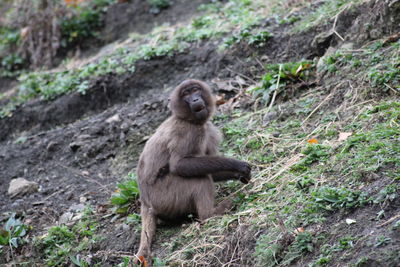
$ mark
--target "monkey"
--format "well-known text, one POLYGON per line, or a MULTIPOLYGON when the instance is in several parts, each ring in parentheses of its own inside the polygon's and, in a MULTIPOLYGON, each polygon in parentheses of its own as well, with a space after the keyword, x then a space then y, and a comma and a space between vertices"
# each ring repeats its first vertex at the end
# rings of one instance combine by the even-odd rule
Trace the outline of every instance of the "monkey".
POLYGON ((248 183, 251 178, 251 166, 246 162, 235 159, 218 156, 218 147, 221 140, 221 135, 219 131, 210 120, 215 108, 215 100, 210 88, 206 83, 199 80, 190 79, 184 81, 173 90, 170 96, 170 108, 173 114, 161 124, 152 136, 146 143, 140 156, 137 168, 137 174, 140 193, 142 228, 139 249, 136 255, 138 259, 147 259, 150 255, 151 244, 155 233, 157 219, 166 220, 172 220, 193 214, 201 221, 221 213, 221 207, 214 207, 214 183, 234 179, 239 180, 244 183, 248 183))

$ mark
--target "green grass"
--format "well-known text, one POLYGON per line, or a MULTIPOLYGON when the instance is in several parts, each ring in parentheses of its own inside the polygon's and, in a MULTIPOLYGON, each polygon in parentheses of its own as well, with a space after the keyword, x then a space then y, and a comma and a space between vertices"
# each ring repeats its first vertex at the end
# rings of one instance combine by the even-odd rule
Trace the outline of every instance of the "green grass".
POLYGON ((41 254, 43 258, 43 262, 48 266, 61 266, 72 262, 81 266, 89 266, 86 260, 80 257, 79 254, 92 248, 92 247, 100 238, 95 234, 98 227, 98 224, 93 216, 91 209, 87 208, 84 212, 83 217, 74 226, 70 227, 65 225, 55 226, 51 227, 45 235, 35 240, 34 245, 41 254))
POLYGON ((338 14, 344 10, 353 8, 353 7, 361 2, 361 0, 353 0, 349 1, 345 0, 325 0, 319 5, 306 15, 297 20, 292 30, 294 32, 302 32, 307 30, 314 26, 327 24, 328 22, 332 20, 334 16, 338 14))

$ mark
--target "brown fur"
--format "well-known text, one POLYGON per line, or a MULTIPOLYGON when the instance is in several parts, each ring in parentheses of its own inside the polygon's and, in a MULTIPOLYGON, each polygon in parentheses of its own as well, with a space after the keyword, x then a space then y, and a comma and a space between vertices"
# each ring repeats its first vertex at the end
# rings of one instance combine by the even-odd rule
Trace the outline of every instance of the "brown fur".
POLYGON ((250 178, 250 165, 241 161, 217 156, 218 145, 221 139, 218 129, 208 120, 213 113, 215 101, 210 89, 205 83, 197 80, 186 80, 173 90, 171 97, 171 104, 172 116, 162 123, 152 137, 148 140, 140 157, 137 171, 140 193, 142 224, 141 242, 137 256, 149 257, 151 244, 155 231, 157 218, 173 220, 192 213, 197 215, 200 220, 206 219, 218 212, 214 207, 214 181, 222 181, 230 179, 240 179, 246 183, 250 178), (197 120, 190 108, 190 104, 182 100, 182 91, 186 88, 198 88, 205 103, 207 114, 205 119, 197 120))

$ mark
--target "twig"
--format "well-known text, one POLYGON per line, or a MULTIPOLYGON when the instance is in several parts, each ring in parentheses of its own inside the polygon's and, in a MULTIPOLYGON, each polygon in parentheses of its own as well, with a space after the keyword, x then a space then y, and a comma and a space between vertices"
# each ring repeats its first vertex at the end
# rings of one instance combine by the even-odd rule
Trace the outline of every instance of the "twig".
POLYGON ((378 228, 386 225, 389 224, 395 220, 399 218, 400 218, 400 213, 396 215, 391 218, 385 222, 377 226, 378 228))
POLYGON ((66 187, 59 190, 53 193, 42 200, 42 202, 44 202, 51 198, 52 197, 65 191, 69 188, 71 187, 71 185, 67 185, 66 187))
POLYGON ((277 81, 274 93, 271 100, 267 114, 269 112, 273 105, 277 94, 280 82, 281 72, 282 68, 282 64, 280 64, 279 67, 279 72, 277 81))
POLYGON ((384 83, 384 85, 394 92, 398 94, 400 94, 400 92, 396 90, 392 87, 386 83, 384 83))
POLYGON ((249 77, 230 68, 228 67, 226 67, 228 70, 244 78, 253 82, 254 83, 256 83, 256 81, 249 77))
POLYGON ((69 170, 77 175, 81 176, 79 177, 83 177, 87 180, 97 184, 98 185, 102 188, 109 193, 112 193, 112 191, 110 190, 105 186, 96 180, 85 176, 83 175, 78 171, 72 168, 61 164, 56 164, 66 169, 69 170))
POLYGON ((337 20, 339 15, 344 9, 338 13, 335 17, 334 23, 332 28, 332 32, 336 34, 342 41, 345 41, 345 39, 337 32, 335 28, 336 28, 336 26, 337 20))
POLYGON ((320 108, 332 95, 332 93, 328 95, 314 110, 303 120, 302 124, 303 126, 305 122, 320 108))
POLYGON ((334 24, 333 22, 332 32, 336 34, 342 41, 346 41, 345 40, 336 30, 336 26, 339 15, 346 9, 347 9, 348 5, 347 5, 335 15, 334 24))

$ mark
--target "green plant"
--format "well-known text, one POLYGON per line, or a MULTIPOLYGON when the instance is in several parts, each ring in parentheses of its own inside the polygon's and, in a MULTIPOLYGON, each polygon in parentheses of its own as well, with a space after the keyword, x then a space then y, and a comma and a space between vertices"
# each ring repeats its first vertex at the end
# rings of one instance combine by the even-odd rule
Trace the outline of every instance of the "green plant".
POLYGON ((80 267, 85 267, 90 266, 88 262, 84 259, 82 259, 79 255, 73 256, 71 254, 70 258, 71 262, 77 266, 80 267))
POLYGON ((312 235, 310 233, 306 232, 302 232, 297 235, 294 242, 290 245, 287 252, 284 257, 282 264, 285 265, 289 265, 304 255, 313 251, 314 250, 313 239, 312 235))
POLYGON ((273 64, 265 66, 266 72, 261 80, 261 85, 250 90, 255 98, 261 98, 265 103, 269 102, 274 92, 281 93, 285 87, 289 84, 306 79, 310 75, 309 71, 312 66, 311 62, 307 61, 303 61, 299 62, 291 62, 280 64, 273 64))
POLYGON ((325 186, 323 186, 310 193, 312 198, 308 204, 307 212, 313 212, 321 210, 328 211, 332 211, 343 208, 348 209, 362 206, 369 202, 369 198, 368 198, 366 193, 359 191, 353 191, 349 189, 345 188, 340 188, 325 186))
POLYGON ((150 13, 157 14, 163 9, 164 9, 170 6, 171 4, 172 3, 168 0, 147 0, 151 7, 150 9, 150 13))
POLYGON ((4 228, 0 228, 0 252, 3 246, 9 246, 10 248, 15 247, 13 248, 18 248, 21 243, 22 245, 22 238, 26 235, 28 228, 28 226, 22 223, 19 219, 15 218, 15 213, 10 216, 5 225, 4 228))
POLYGON ((69 9, 70 15, 66 16, 61 20, 60 25, 62 37, 62 43, 63 47, 78 44, 86 38, 91 37, 96 37, 96 31, 103 26, 103 21, 102 14, 106 11, 108 6, 114 2, 111 0, 94 0, 82 5, 71 6, 69 9))
POLYGON ((135 173, 129 173, 127 179, 117 184, 118 189, 117 190, 111 197, 111 202, 115 207, 114 211, 117 213, 127 213, 130 205, 133 201, 137 200, 139 196, 139 190, 137 181, 135 173))
POLYGON ((384 202, 388 201, 392 201, 398 197, 398 195, 397 191, 399 188, 400 187, 396 184, 390 184, 379 191, 378 195, 373 201, 375 204, 384 202))
POLYGON ((392 242, 392 239, 388 237, 382 236, 378 236, 375 245, 374 243, 374 247, 386 246, 387 245, 392 242))
POLYGON ((91 208, 87 207, 83 212, 82 217, 74 226, 70 227, 64 225, 51 227, 48 231, 46 235, 37 239, 36 240, 34 245, 43 255, 44 262, 49 266, 57 266, 66 265, 70 262, 82 267, 89 266, 84 257, 81 256, 81 252, 89 249, 98 239, 98 238, 95 234, 98 224, 94 221, 91 208))
POLYGON ((304 171, 308 169, 311 165, 312 164, 316 162, 325 162, 329 157, 331 152, 331 148, 329 146, 318 144, 308 144, 305 149, 301 152, 305 157, 297 163, 298 164, 293 165, 291 169, 295 171, 304 171))
POLYGON ((257 262, 259 266, 263 265, 264 266, 274 266, 278 265, 281 259, 281 254, 284 249, 284 248, 277 239, 277 236, 271 234, 267 234, 262 236, 257 240, 256 248, 255 246, 254 258, 255 256, 257 258, 257 262))

